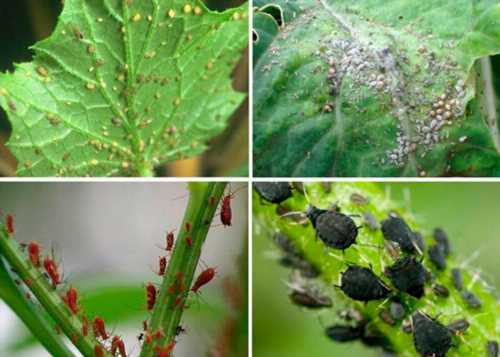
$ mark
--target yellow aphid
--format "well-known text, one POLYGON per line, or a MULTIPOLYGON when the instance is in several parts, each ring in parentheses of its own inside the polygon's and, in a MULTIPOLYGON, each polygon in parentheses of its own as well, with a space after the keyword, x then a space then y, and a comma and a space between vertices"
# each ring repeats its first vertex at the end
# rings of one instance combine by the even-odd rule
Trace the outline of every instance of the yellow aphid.
POLYGON ((196 15, 200 15, 202 13, 202 9, 198 6, 197 5, 194 9, 194 14, 196 15))
POLYGON ((37 67, 37 72, 40 76, 44 77, 48 77, 49 73, 47 69, 41 65, 37 67))
POLYGON ((172 9, 171 9, 167 12, 167 16, 171 18, 174 18, 176 16, 176 12, 172 9))
POLYGON ((191 5, 189 4, 185 4, 183 10, 185 14, 187 14, 191 13, 193 9, 191 5))
POLYGON ((137 22, 141 20, 141 15, 139 13, 135 14, 132 18, 132 21, 137 22))

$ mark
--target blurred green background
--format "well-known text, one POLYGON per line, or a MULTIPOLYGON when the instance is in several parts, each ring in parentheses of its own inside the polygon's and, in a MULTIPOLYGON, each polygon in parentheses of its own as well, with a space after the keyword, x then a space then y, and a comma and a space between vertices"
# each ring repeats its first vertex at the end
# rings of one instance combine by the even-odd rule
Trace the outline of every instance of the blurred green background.
MULTIPOLYGON (((1 0, 0 5, 0 72, 12 71, 14 63, 30 61, 32 57, 32 53, 29 49, 34 43, 49 36, 54 28, 58 17, 62 9, 61 0, 1 0)), ((157 176, 166 176, 182 177, 195 176, 246 176, 248 172, 248 99, 246 99, 232 116, 225 131, 209 142, 209 151, 197 157, 157 167, 157 176)), ((0 176, 15 176, 16 160, 5 145, 10 135, 11 128, 4 111, 0 107, 0 176)), ((248 92, 248 53, 245 52, 233 73, 233 87, 240 92, 248 92)), ((246 0, 205 0, 206 5, 215 10, 222 10, 243 4, 246 0)))
MULTIPOLYGON (((426 221, 427 228, 442 226, 449 235, 454 253, 459 261, 471 257, 473 253, 479 252, 479 257, 471 264, 482 269, 482 277, 493 286, 500 287, 500 266, 499 262, 500 246, 500 183, 387 183, 379 185, 390 193, 393 198, 404 203, 415 214, 426 221)), ((278 265, 275 244, 266 237, 257 237, 253 236, 253 351, 255 357, 268 357, 285 356, 289 357, 324 356, 364 356, 368 357, 379 356, 379 352, 366 349, 359 343, 341 344, 330 342, 324 335, 320 320, 322 314, 304 310, 290 303, 285 282, 290 271, 278 265)))

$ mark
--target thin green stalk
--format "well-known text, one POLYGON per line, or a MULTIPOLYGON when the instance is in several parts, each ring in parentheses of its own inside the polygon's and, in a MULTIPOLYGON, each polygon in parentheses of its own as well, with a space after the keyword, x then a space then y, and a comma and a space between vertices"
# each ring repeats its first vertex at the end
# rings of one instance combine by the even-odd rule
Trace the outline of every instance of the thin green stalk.
POLYGON ((140 357, 150 357, 154 355, 154 346, 164 347, 175 341, 176 335, 184 310, 184 305, 188 298, 196 269, 201 255, 201 250, 220 200, 224 193, 227 183, 189 183, 190 197, 179 234, 162 283, 158 293, 158 297, 153 310, 150 324, 150 331, 154 333, 159 330, 163 333, 161 339, 154 339, 154 343, 144 344, 141 352, 140 357), (178 274, 182 274, 183 291, 172 292, 170 288, 179 282, 178 274), (192 245, 189 242, 187 238, 191 238, 192 245))
POLYGON ((69 350, 54 330, 53 326, 48 323, 35 308, 33 304, 23 296, 8 273, 5 265, 0 257, 0 280, 2 287, 0 290, 0 297, 15 313, 25 324, 27 327, 40 342, 53 356, 72 357, 73 353, 69 350))
POLYGON ((64 303, 58 292, 48 283, 47 279, 43 276, 42 271, 34 267, 25 256, 22 252, 20 245, 15 241, 14 237, 10 236, 6 233, 5 228, 0 229, 0 253, 10 265, 19 277, 29 288, 44 308, 54 320, 63 333, 70 338, 77 349, 85 356, 94 356, 94 347, 97 342, 90 335, 85 338, 82 334, 82 324, 79 318, 73 314, 64 303))

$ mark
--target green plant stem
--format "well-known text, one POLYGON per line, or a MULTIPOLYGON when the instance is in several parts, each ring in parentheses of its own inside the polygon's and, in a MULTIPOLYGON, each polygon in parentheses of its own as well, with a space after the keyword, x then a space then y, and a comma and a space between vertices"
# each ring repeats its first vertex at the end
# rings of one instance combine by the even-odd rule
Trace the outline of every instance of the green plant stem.
POLYGON ((154 176, 154 172, 153 168, 149 166, 144 163, 140 164, 138 164, 138 169, 137 169, 139 177, 152 177, 154 176))
POLYGON ((63 333, 70 338, 77 349, 85 356, 94 356, 94 347, 97 342, 89 336, 85 337, 82 334, 82 324, 78 317, 72 314, 64 303, 59 294, 48 282, 43 275, 42 271, 32 266, 23 254, 18 243, 15 241, 14 237, 9 236, 3 227, 0 233, 0 253, 8 262, 22 281, 25 282, 31 291, 36 297, 40 303, 54 320, 63 333))
POLYGON ((500 154, 500 135, 498 125, 498 119, 496 101, 497 101, 493 83, 493 74, 491 62, 491 57, 484 57, 479 60, 481 77, 480 75, 480 85, 482 89, 481 94, 481 107, 493 141, 496 151, 500 154))
POLYGON ((0 257, 0 280, 2 287, 0 290, 0 297, 15 313, 25 324, 27 327, 46 349, 54 356, 68 357, 72 357, 73 353, 68 349, 61 339, 56 333, 53 328, 41 315, 35 308, 33 304, 23 296, 13 281, 8 273, 5 265, 0 257))
POLYGON ((154 346, 164 347, 175 340, 177 329, 180 323, 184 310, 183 306, 187 301, 194 276, 201 254, 201 250, 220 200, 223 196, 226 183, 189 183, 190 197, 179 234, 162 283, 158 295, 153 311, 150 324, 150 331, 154 333, 159 330, 162 332, 163 337, 150 344, 144 344, 141 352, 140 357, 150 357, 154 355, 154 346), (178 281, 177 275, 182 273, 184 291, 175 294, 170 292, 169 288, 178 281), (192 241, 191 247, 186 241, 186 237, 191 237, 192 241), (191 231, 186 231, 186 224, 191 225, 191 231), (181 303, 177 305, 175 300, 181 298, 181 303))

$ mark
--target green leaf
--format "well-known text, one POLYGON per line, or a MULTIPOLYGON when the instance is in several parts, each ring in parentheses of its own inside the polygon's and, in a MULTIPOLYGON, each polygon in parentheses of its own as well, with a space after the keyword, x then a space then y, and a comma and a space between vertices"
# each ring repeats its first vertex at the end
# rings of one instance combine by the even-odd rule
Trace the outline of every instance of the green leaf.
MULTIPOLYGON (((256 176, 359 176, 372 177, 395 176, 441 176, 446 175, 489 176, 498 175, 500 168, 500 156, 494 143, 498 135, 489 125, 481 113, 467 110, 469 104, 476 105, 477 84, 473 64, 480 57, 500 53, 500 6, 493 0, 472 1, 467 0, 449 1, 362 0, 354 2, 346 0, 300 0, 294 2, 295 9, 286 8, 286 1, 259 1, 256 18, 262 17, 261 9, 273 5, 282 7, 285 21, 283 28, 263 45, 256 44, 258 56, 254 68, 254 172, 256 176)), ((256 33, 270 34, 268 22, 260 20, 256 22, 256 33)))
POLYGON ((206 149, 206 142, 224 129, 228 118, 245 97, 231 88, 230 74, 247 43, 247 5, 220 13, 209 11, 200 0, 122 0, 67 0, 53 36, 33 46, 34 62, 17 65, 14 73, 0 75, 0 104, 7 111, 14 129, 8 145, 19 161, 18 174, 22 176, 73 176, 152 175, 154 165, 198 155, 206 149))
MULTIPOLYGON (((458 319, 464 318, 472 324, 465 333, 452 337, 453 345, 445 356, 484 356, 488 341, 498 341, 500 322, 498 315, 499 301, 474 267, 463 259, 459 259, 460 254, 454 246, 454 238, 450 235, 451 254, 446 259, 446 267, 441 271, 432 262, 429 255, 429 248, 436 244, 433 232, 434 227, 428 225, 422 217, 422 213, 410 211, 407 202, 398 202, 391 198, 390 185, 385 192, 377 184, 366 182, 338 182, 333 183, 304 183, 294 187, 292 196, 278 205, 264 201, 255 191, 253 195, 253 222, 254 240, 274 238, 278 232, 287 243, 281 245, 280 257, 294 258, 296 266, 288 265, 296 274, 307 263, 315 267, 319 274, 316 278, 298 278, 291 272, 288 285, 290 291, 319 291, 333 302, 332 306, 318 310, 321 316, 326 316, 325 323, 355 326, 353 322, 348 323, 341 318, 340 311, 354 308, 363 315, 366 331, 378 331, 383 337, 376 343, 366 345, 372 348, 385 347, 399 356, 420 356, 414 349, 412 334, 402 332, 403 319, 386 324, 379 314, 390 306, 392 298, 404 304, 405 320, 418 310, 423 311, 446 325, 458 319), (398 248, 394 250, 388 249, 387 242, 380 227, 382 221, 392 214, 396 214, 405 220, 413 232, 420 232, 426 246, 418 260, 432 276, 425 284, 425 294, 419 299, 398 290, 386 275, 385 270, 406 254, 398 248), (360 228, 354 244, 343 250, 329 248, 318 236, 315 228, 304 214, 309 204, 321 209, 330 209, 332 204, 344 214, 349 215, 360 228), (354 265, 369 267, 393 292, 389 298, 364 302, 353 300, 337 288, 341 281, 341 275, 349 267, 354 265), (464 286, 481 300, 483 306, 475 309, 470 307, 452 283, 451 272, 453 268, 460 268, 464 281, 464 286), (436 295, 432 289, 433 284, 439 284, 449 289, 449 297, 443 298, 436 295), (372 230, 363 218, 366 213, 371 214, 379 227, 372 230)), ((433 200, 426 201, 428 205, 435 205, 442 198, 436 196, 433 200)), ((327 339, 324 335, 318 334, 318 339, 327 339)), ((304 309, 304 315, 312 310, 304 309)), ((441 227, 446 231, 451 227, 441 227)))

